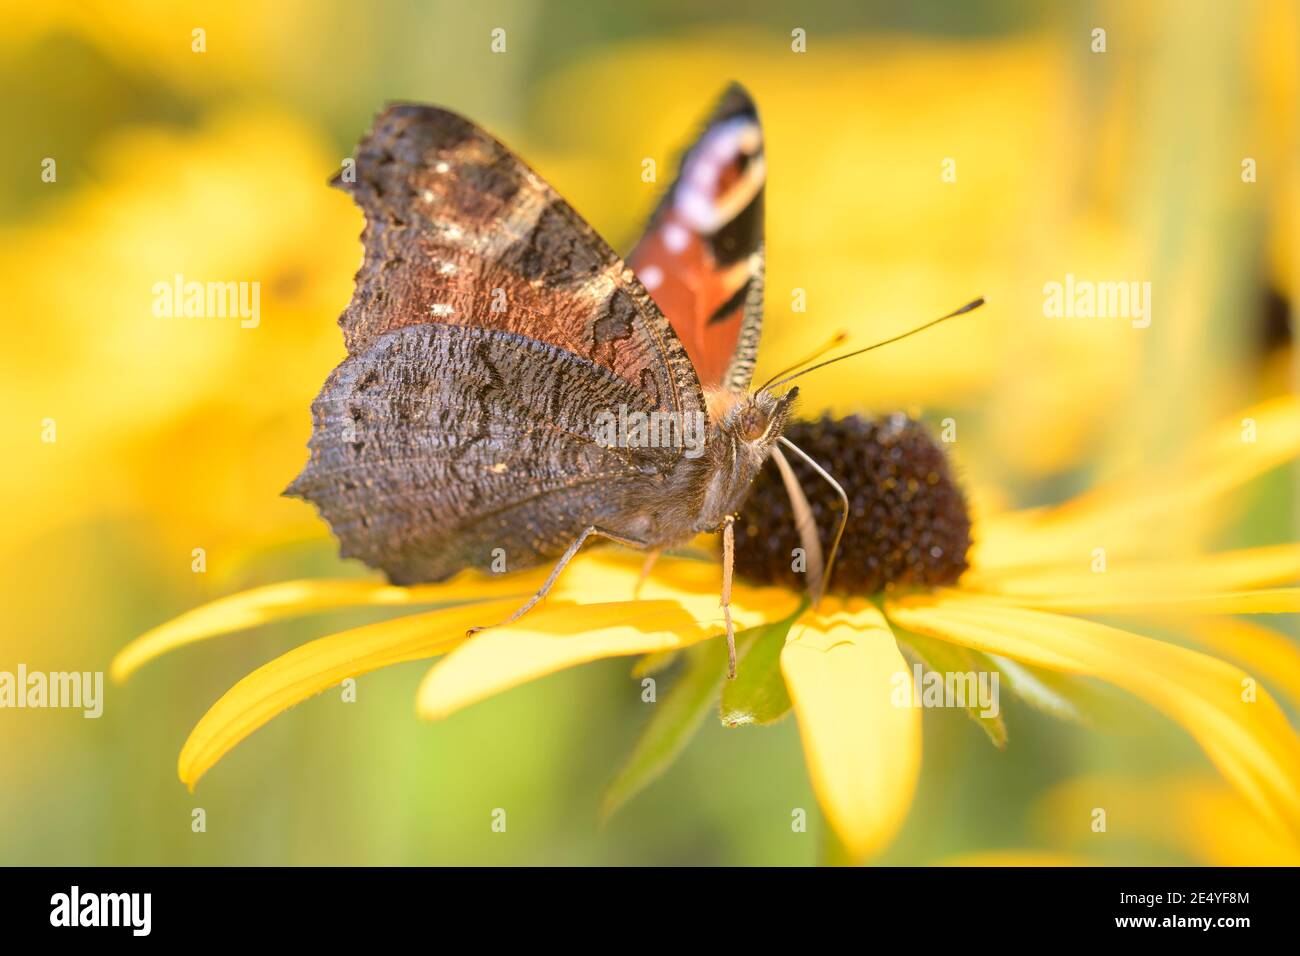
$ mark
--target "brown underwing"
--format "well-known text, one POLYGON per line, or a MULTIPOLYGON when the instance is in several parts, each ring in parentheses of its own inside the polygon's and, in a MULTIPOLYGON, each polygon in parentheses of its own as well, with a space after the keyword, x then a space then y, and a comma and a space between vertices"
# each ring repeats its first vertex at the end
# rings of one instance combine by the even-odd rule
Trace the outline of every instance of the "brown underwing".
POLYGON ((466 567, 489 569, 497 557, 512 571, 559 559, 549 582, 518 614, 531 607, 585 540, 596 535, 653 551, 684 544, 701 532, 731 531, 731 519, 785 426, 795 392, 749 391, 762 317, 764 164, 761 127, 750 97, 734 85, 722 98, 652 219, 646 235, 626 263, 521 159, 473 123, 439 108, 406 104, 389 106, 357 148, 354 182, 336 181, 365 211, 364 256, 352 300, 340 320, 349 356, 332 372, 314 403, 310 461, 286 492, 313 502, 341 542, 342 555, 358 557, 400 585, 441 580, 466 567))

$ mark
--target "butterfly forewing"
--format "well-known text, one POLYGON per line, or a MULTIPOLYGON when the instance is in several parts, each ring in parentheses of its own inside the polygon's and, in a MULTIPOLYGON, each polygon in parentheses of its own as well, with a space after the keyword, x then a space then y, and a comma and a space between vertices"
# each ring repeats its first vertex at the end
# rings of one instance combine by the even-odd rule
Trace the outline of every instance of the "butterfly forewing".
POLYGON ((683 155, 678 175, 651 218, 644 235, 627 259, 676 330, 703 384, 742 390, 750 385, 762 321, 765 164, 761 125, 754 103, 742 88, 733 84, 722 97, 700 135, 683 155))
POLYGON ((396 105, 383 112, 357 150, 354 182, 340 181, 366 213, 365 256, 352 301, 340 320, 350 354, 387 330, 430 322, 504 330, 547 342, 612 371, 648 393, 655 407, 680 412, 701 408, 700 392, 689 362, 658 308, 626 265, 565 201, 518 157, 478 126, 455 114, 430 106, 396 105))

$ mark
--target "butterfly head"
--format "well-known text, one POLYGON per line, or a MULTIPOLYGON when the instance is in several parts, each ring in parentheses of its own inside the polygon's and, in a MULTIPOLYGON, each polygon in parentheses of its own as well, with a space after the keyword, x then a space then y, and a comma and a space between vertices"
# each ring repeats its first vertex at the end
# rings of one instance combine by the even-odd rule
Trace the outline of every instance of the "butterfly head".
POLYGON ((780 394, 767 390, 762 390, 738 396, 720 414, 717 419, 719 433, 738 451, 742 450, 764 458, 768 450, 781 436, 792 412, 798 389, 793 388, 780 394))

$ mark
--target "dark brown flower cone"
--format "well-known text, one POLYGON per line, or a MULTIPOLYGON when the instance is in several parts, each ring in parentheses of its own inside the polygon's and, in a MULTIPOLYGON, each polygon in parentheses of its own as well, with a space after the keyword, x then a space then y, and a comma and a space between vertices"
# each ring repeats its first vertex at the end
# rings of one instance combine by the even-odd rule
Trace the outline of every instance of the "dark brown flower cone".
MULTIPOLYGON (((833 593, 871 595, 891 586, 933 586, 954 583, 966 569, 971 527, 965 499, 954 478, 945 452, 921 423, 900 414, 870 419, 857 416, 792 422, 784 434, 839 481, 850 499, 850 517, 836 562, 830 588, 833 593)), ((736 571, 749 581, 784 585, 801 589, 808 586, 807 574, 794 570, 794 550, 800 546, 791 506, 776 466, 768 464, 755 481, 736 526, 736 571)), ((828 553, 841 510, 835 490, 794 454, 786 454, 813 509, 824 553, 828 553)))

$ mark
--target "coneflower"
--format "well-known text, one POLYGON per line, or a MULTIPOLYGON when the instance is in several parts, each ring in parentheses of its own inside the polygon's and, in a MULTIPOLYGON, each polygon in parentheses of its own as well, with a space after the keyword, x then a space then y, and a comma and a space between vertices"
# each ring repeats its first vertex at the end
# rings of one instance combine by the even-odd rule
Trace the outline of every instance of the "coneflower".
MULTIPOLYGON (((941 448, 907 418, 823 420, 796 426, 792 435, 847 488, 852 510, 831 592, 814 611, 790 557, 797 543, 776 478, 764 478, 747 500, 737 550, 740 579, 731 594, 742 654, 740 680, 725 683, 720 656, 693 652, 717 647, 724 628, 715 563, 680 557, 662 559, 635 598, 641 557, 609 551, 586 553, 572 563, 545 604, 515 624, 466 637, 464 630, 532 593, 544 571, 498 577, 467 572, 443 584, 401 588, 371 581, 299 581, 260 588, 203 606, 140 637, 117 656, 112 673, 119 680, 169 648, 288 616, 352 605, 458 604, 322 637, 287 653, 250 674, 217 701, 192 732, 179 757, 179 776, 190 787, 238 742, 284 709, 343 680, 390 664, 442 655, 417 692, 419 714, 434 719, 538 676, 607 656, 650 655, 646 667, 689 647, 690 690, 707 704, 722 695, 724 723, 766 723, 794 711, 813 787, 830 824, 854 858, 867 858, 889 841, 909 809, 920 767, 921 717, 911 702, 915 677, 899 646, 923 640, 957 649, 979 668, 997 669, 1015 692, 1029 688, 1022 665, 1096 678, 1129 691, 1182 725, 1277 838, 1294 845, 1300 832, 1300 741, 1271 697, 1229 659, 1251 659, 1250 648, 1218 648, 1219 657, 1135 633, 1157 622, 1196 643, 1229 615, 1282 613, 1300 610, 1300 546, 1295 543, 1171 559, 1143 554, 1158 532, 1216 504, 1242 483, 1300 454, 1300 401, 1288 396, 1249 409, 1190 449, 1177 466, 1154 476, 1098 487, 1056 507, 982 517, 974 532, 941 448), (1088 563, 1097 548, 1107 549, 1109 564, 1102 574, 1088 563), (1132 619, 1134 631, 1090 619, 1132 619), (1240 431, 1243 417, 1253 423, 1249 440, 1240 431)), ((677 752, 670 747, 658 760, 635 760, 615 779, 608 808, 631 796, 677 752)), ((806 474, 805 486, 824 538, 839 505, 806 474)))

